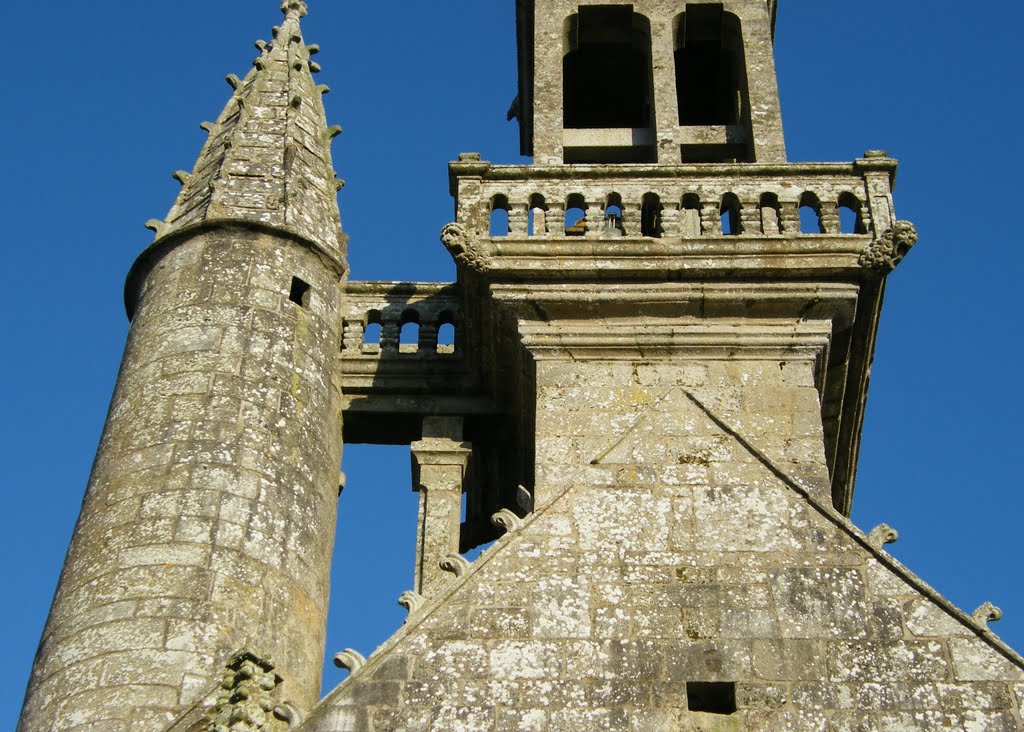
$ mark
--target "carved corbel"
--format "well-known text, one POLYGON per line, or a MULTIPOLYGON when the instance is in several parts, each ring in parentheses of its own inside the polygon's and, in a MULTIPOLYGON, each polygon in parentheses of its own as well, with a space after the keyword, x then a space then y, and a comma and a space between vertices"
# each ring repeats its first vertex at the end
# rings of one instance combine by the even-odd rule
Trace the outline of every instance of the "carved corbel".
POLYGON ((459 554, 453 554, 446 557, 439 562, 440 568, 444 571, 453 574, 456 578, 460 578, 469 572, 471 564, 466 558, 459 554))
POLYGON ((347 649, 335 655, 333 661, 336 667, 347 669, 350 673, 354 673, 366 663, 366 658, 356 650, 352 649, 347 649))
POLYGON ((868 543, 876 549, 881 550, 885 545, 895 543, 899 538, 899 533, 887 524, 883 523, 875 527, 867 536, 868 543))
POLYGON ((991 622, 996 622, 1002 619, 1003 613, 1001 609, 989 602, 985 602, 972 613, 973 620, 983 629, 988 630, 988 624, 991 622))
POLYGON ((462 224, 458 223, 450 223, 443 228, 441 235, 441 241, 453 257, 457 263, 479 273, 483 273, 488 270, 489 264, 479 245, 462 224))
POLYGON ((509 509, 505 508, 492 515, 491 520, 492 524, 508 533, 512 533, 521 529, 524 524, 523 520, 519 516, 509 509))
POLYGON ((898 221, 880 237, 872 242, 866 250, 860 256, 859 263, 861 267, 872 270, 884 276, 892 272, 900 263, 918 240, 918 235, 916 229, 912 223, 905 221, 898 221))

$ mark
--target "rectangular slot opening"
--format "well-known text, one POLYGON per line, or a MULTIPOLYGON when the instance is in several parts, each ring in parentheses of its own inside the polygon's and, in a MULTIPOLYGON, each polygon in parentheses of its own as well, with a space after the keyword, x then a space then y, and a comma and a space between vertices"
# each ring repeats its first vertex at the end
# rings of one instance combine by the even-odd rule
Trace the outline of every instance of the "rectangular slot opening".
POLYGON ((308 306, 311 287, 309 284, 297 277, 293 277, 289 297, 290 301, 304 308, 308 306))
POLYGON ((735 682, 687 682, 687 704, 689 711, 726 715, 734 714, 737 710, 735 682))

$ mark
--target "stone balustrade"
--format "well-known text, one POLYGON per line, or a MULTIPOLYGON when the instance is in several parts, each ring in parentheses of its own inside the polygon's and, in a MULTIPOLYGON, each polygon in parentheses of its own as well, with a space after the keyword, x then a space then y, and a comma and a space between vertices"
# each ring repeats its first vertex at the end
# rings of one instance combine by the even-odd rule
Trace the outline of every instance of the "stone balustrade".
POLYGON ((453 285, 425 283, 373 282, 348 282, 346 289, 345 308, 341 348, 343 357, 366 356, 381 356, 450 357, 460 350, 462 340, 459 296, 453 285))
POLYGON ((690 239, 727 236, 774 237, 876 235, 891 224, 890 186, 897 162, 877 153, 849 164, 712 165, 698 166, 554 166, 543 168, 520 166, 494 166, 465 156, 451 166, 452 187, 458 195, 459 219, 477 236, 494 238, 635 237, 690 239), (629 177, 618 176, 616 167, 629 169, 629 177))

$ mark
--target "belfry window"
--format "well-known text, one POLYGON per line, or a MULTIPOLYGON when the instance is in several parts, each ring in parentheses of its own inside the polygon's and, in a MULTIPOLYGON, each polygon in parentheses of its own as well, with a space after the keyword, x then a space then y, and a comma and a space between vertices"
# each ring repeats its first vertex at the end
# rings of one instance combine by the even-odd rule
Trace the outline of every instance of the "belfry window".
POLYGON ((746 78, 740 22, 734 14, 724 12, 722 4, 689 4, 677 20, 675 61, 679 122, 681 126, 720 126, 737 125, 743 121, 746 90, 746 78))
POLYGON ((584 6, 566 21, 565 55, 563 61, 564 87, 564 127, 577 129, 624 128, 650 128, 653 120, 653 86, 649 22, 642 16, 634 13, 630 5, 584 6))

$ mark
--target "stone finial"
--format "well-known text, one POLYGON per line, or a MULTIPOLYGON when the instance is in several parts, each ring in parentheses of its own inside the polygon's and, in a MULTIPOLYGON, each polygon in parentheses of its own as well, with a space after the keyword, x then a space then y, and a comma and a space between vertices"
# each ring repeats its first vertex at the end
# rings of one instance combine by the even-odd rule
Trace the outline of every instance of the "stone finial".
POLYGON ((524 522, 519 516, 509 509, 505 508, 492 515, 491 522, 494 526, 505 530, 505 532, 510 533, 517 531, 522 528, 524 522))
POLYGON ((305 17, 308 13, 308 7, 304 0, 283 0, 280 7, 283 14, 288 18, 300 18, 305 17))
POLYGON ((409 590, 403 593, 398 600, 398 604, 406 609, 411 616, 422 607, 425 602, 425 598, 421 595, 413 591, 409 590))
POLYGON ((990 602, 985 602, 972 613, 972 617, 977 624, 987 630, 989 622, 996 622, 1002 619, 1003 613, 1001 609, 990 602))
POLYGON ((271 695, 282 679, 273 672, 273 664, 250 651, 242 651, 230 661, 221 683, 222 694, 218 696, 216 704, 216 715, 207 728, 209 732, 269 732, 273 720, 273 712, 277 705, 271 695))
POLYGON ((859 263, 861 267, 872 270, 884 276, 892 272, 900 263, 918 240, 918 235, 916 229, 912 223, 905 221, 898 221, 880 237, 871 243, 867 249, 860 256, 859 263))
POLYGON ((488 262, 476 241, 462 224, 456 223, 449 223, 443 229, 441 235, 441 241, 448 250, 457 263, 479 273, 487 272, 488 262))
POLYGON ((350 673, 354 673, 366 663, 366 658, 356 650, 352 649, 347 649, 335 655, 333 660, 335 667, 347 669, 350 673))
POLYGON ((879 550, 885 545, 895 543, 899 538, 899 533, 887 524, 883 523, 874 528, 867 536, 867 540, 870 545, 879 550))
POLYGON ((469 570, 471 565, 469 561, 460 554, 451 554, 439 561, 439 566, 443 571, 451 573, 457 578, 464 576, 469 570))

